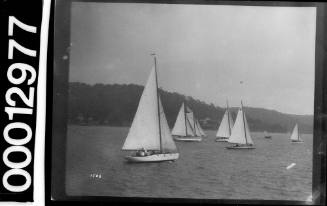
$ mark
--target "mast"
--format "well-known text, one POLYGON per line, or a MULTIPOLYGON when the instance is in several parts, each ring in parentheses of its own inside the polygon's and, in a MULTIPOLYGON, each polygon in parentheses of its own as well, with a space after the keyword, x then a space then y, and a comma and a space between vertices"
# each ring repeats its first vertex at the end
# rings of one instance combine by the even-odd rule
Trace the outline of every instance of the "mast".
POLYGON ((162 141, 161 130, 160 115, 159 98, 158 84, 157 73, 157 69, 156 54, 154 53, 150 55, 154 56, 155 73, 156 82, 157 98, 157 106, 158 116, 159 132, 160 152, 162 152, 162 141))
POLYGON ((230 119, 229 115, 230 117, 229 112, 228 100, 226 100, 227 104, 227 110, 228 120, 229 134, 230 136, 231 134, 231 130, 230 123, 230 119))
POLYGON ((245 122, 244 113, 243 107, 242 100, 241 101, 242 114, 243 120, 244 131, 245 135, 246 145, 248 144, 247 141, 246 128, 245 122))
POLYGON ((193 129, 194 127, 195 137, 197 134, 196 135, 196 130, 195 125, 196 127, 195 120, 195 116, 193 111, 193 129))
POLYGON ((185 136, 187 136, 187 124, 186 120, 187 122, 186 115, 186 107, 185 98, 183 103, 184 105, 184 116, 185 122, 184 120, 185 124, 185 136))

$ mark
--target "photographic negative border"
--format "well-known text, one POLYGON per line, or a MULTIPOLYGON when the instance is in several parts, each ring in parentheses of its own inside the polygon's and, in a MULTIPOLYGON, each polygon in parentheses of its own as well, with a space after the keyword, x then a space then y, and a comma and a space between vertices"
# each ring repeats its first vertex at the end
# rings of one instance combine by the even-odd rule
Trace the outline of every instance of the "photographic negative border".
POLYGON ((43 58, 47 54, 44 45, 47 35, 44 31, 47 18, 44 18, 44 13, 42 1, 27 2, 11 1, 2 1, 0 4, 0 24, 2 29, 0 33, 1 49, 0 55, 1 73, 1 87, 0 91, 3 98, 0 104, 2 105, 1 124, 3 135, 0 144, 0 148, 2 156, 0 171, 2 181, 0 188, 0 204, 4 201, 29 202, 38 202, 36 191, 42 191, 42 181, 37 181, 35 175, 42 175, 44 169, 38 170, 41 162, 37 161, 44 156, 42 141, 44 137, 42 131, 42 119, 45 115, 40 105, 45 105, 45 95, 45 88, 40 86, 45 80, 45 75, 43 76, 45 68, 45 62, 43 58), (11 100, 16 93, 19 96, 11 100), (35 186, 41 183, 41 188, 35 186), (32 9, 25 9, 29 5, 32 9), (16 132, 21 130, 23 133, 16 132))
POLYGON ((109 1, 99 0, 95 1, 73 0, 57 0, 52 2, 50 22, 48 61, 47 86, 47 111, 46 134, 46 203, 53 204, 80 202, 98 202, 132 203, 139 202, 164 203, 195 203, 234 204, 303 205, 311 204, 305 201, 275 200, 244 200, 222 199, 213 200, 205 199, 163 198, 143 198, 95 196, 68 196, 65 192, 65 157, 66 149, 67 111, 69 58, 62 58, 69 54, 70 44, 70 11, 72 2, 135 3, 149 3, 188 4, 223 5, 289 7, 316 7, 316 23, 315 73, 314 110, 313 154, 312 192, 314 205, 326 205, 326 164, 326 143, 327 133, 326 129, 327 119, 327 71, 323 69, 327 66, 327 43, 325 37, 327 33, 327 5, 324 3, 302 2, 293 2, 227 1, 199 0, 127 0, 109 1), (56 148, 55 152, 52 148, 56 148))

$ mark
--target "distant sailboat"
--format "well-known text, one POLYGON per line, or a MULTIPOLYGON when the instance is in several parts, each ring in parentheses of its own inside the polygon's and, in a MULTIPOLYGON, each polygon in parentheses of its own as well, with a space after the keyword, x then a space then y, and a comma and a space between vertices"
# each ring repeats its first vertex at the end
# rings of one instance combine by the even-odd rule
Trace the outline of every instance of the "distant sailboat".
POLYGON ((270 134, 269 135, 267 131, 264 131, 264 137, 268 139, 271 139, 272 136, 270 134))
POLYGON ((292 143, 301 143, 305 142, 300 138, 298 127, 298 125, 297 123, 294 127, 293 131, 290 137, 292 143))
POLYGON ((254 143, 251 137, 251 133, 250 132, 245 114, 243 110, 243 106, 241 101, 241 105, 242 105, 238 112, 236 120, 233 128, 231 134, 230 139, 229 137, 228 142, 234 144, 233 146, 229 146, 225 148, 229 149, 254 149, 254 143))
POLYGON ((136 151, 135 153, 126 157, 127 160, 131 162, 152 162, 169 161, 178 159, 179 157, 176 146, 172 138, 162 105, 158 91, 158 87, 156 65, 156 57, 154 56, 155 65, 144 88, 139 104, 130 129, 123 146, 121 150, 136 151))
POLYGON ((194 114, 192 110, 184 103, 183 103, 178 114, 174 127, 173 126, 172 132, 173 136, 176 141, 202 141, 202 137, 206 135, 205 134, 200 125, 198 121, 194 116, 194 114))
POLYGON ((229 112, 228 101, 227 103, 227 107, 222 120, 219 126, 216 136, 217 137, 216 140, 218 142, 227 142, 229 137, 231 136, 232 129, 234 124, 230 111, 229 112))

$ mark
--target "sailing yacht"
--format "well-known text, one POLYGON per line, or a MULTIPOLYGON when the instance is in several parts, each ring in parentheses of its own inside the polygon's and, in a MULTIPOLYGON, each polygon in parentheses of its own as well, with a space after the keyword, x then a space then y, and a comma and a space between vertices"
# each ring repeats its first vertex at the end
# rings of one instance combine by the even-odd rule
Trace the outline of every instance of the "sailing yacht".
POLYGON ((297 123, 294 127, 293 131, 290 137, 292 143, 302 143, 304 142, 300 137, 298 126, 298 125, 297 123))
POLYGON ((158 90, 157 72, 156 65, 156 56, 154 56, 154 67, 145 86, 135 115, 128 134, 123 145, 122 150, 130 151, 134 152, 130 155, 125 157, 129 162, 151 162, 172 161, 179 158, 179 154, 170 132, 170 130, 165 115, 158 90))
POLYGON ((195 117, 193 112, 183 101, 183 103, 178 114, 175 124, 172 130, 172 134, 175 140, 178 141, 195 141, 199 142, 202 141, 202 136, 206 136, 198 121, 195 117))
POLYGON ((233 129, 232 130, 230 138, 228 140, 229 144, 230 143, 234 145, 226 147, 228 149, 254 149, 254 143, 251 137, 251 134, 248 125, 246 117, 244 111, 242 101, 241 103, 241 107, 238 112, 233 129))
POLYGON ((220 142, 227 142, 229 137, 230 137, 234 122, 233 121, 230 111, 229 112, 228 101, 227 103, 227 107, 222 120, 219 126, 216 136, 217 137, 215 141, 220 142))

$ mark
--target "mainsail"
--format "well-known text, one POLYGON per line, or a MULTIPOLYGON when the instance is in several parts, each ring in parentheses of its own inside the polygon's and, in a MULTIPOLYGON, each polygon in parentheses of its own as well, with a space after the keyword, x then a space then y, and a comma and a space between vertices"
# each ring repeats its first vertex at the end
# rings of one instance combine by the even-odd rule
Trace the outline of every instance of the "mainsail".
POLYGON ((298 124, 296 124, 291 135, 290 139, 293 140, 299 140, 297 141, 301 140, 299 136, 298 124))
POLYGON ((161 102, 160 98, 157 91, 157 84, 156 71, 154 67, 144 88, 144 89, 135 115, 130 129, 126 139, 122 148, 124 150, 139 150, 143 148, 149 150, 176 150, 176 147, 171 135, 164 112, 161 102))
POLYGON ((234 124, 232 117, 228 109, 228 107, 225 112, 222 120, 220 124, 217 132, 216 137, 222 137, 229 138, 231 136, 231 132, 234 124))
POLYGON ((252 145, 253 143, 247 121, 243 108, 240 108, 238 112, 236 120, 230 137, 228 140, 229 143, 243 144, 252 145))

